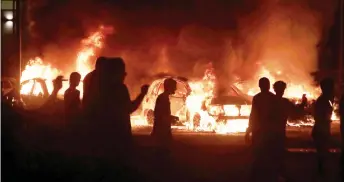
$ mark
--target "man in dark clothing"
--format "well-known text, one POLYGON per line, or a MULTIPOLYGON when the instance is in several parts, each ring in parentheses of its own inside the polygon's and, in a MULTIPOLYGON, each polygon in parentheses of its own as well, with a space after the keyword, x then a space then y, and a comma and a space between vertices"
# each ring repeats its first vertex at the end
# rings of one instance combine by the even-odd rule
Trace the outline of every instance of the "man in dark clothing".
POLYGON ((108 58, 101 63, 105 66, 99 71, 91 84, 98 85, 98 94, 94 97, 90 98, 90 102, 96 106, 90 111, 96 120, 92 121, 91 128, 95 141, 94 143, 98 151, 109 157, 114 156, 117 154, 122 155, 126 155, 130 151, 126 151, 131 147, 132 138, 130 116, 139 106, 141 103, 148 90, 148 85, 142 86, 140 95, 133 101, 131 101, 129 93, 124 81, 126 74, 124 61, 120 58, 108 58))
POLYGON ((65 91, 64 96, 64 101, 65 117, 67 121, 75 121, 78 117, 80 113, 81 102, 80 99, 80 91, 76 88, 79 84, 81 79, 81 75, 79 73, 75 72, 74 72, 72 73, 71 73, 69 81, 70 87, 65 91))
POLYGON ((307 99, 305 95, 302 98, 302 103, 297 105, 296 105, 290 101, 286 98, 283 97, 286 86, 287 86, 285 82, 281 81, 278 81, 274 83, 273 87, 276 94, 277 100, 277 106, 276 104, 277 111, 276 116, 275 131, 275 141, 273 145, 275 146, 275 152, 272 153, 276 155, 276 156, 275 160, 276 164, 279 169, 278 173, 282 173, 282 177, 285 177, 283 173, 285 173, 284 164, 285 143, 286 133, 286 126, 288 118, 294 118, 292 119, 300 118, 303 116, 304 112, 304 107, 305 107, 307 103, 307 99))
POLYGON ((171 110, 170 105, 169 96, 175 93, 177 84, 178 83, 174 80, 169 78, 164 81, 164 92, 159 95, 156 101, 155 107, 154 110, 154 123, 152 133, 157 145, 164 150, 168 150, 172 137, 171 128, 171 124, 176 118, 177 117, 171 115, 171 110))
POLYGON ((274 136, 273 127, 274 121, 275 123, 276 103, 277 103, 275 95, 269 91, 270 87, 270 81, 264 77, 259 80, 259 85, 261 92, 257 94, 253 97, 252 106, 251 112, 249 120, 249 125, 246 132, 246 140, 248 140, 251 132, 252 134, 252 145, 253 155, 252 172, 251 181, 273 181, 277 180, 277 176, 274 176, 272 172, 273 168, 271 164, 271 159, 269 154, 271 151, 271 140, 274 136))
POLYGON ((154 112, 154 120, 153 129, 151 134, 155 142, 156 148, 156 160, 159 173, 166 178, 166 176, 171 176, 170 180, 175 181, 175 179, 172 179, 171 170, 170 149, 172 141, 171 125, 173 121, 177 119, 177 117, 171 115, 171 112, 169 96, 175 93, 177 85, 176 81, 170 78, 166 78, 164 82, 164 92, 159 95, 156 101, 154 112))
POLYGON ((312 132, 312 136, 315 143, 315 146, 317 150, 318 158, 318 172, 323 175, 324 169, 324 162, 329 151, 328 143, 330 142, 331 138, 331 130, 330 132, 331 124, 331 118, 333 110, 334 90, 334 81, 331 79, 325 79, 321 81, 320 85, 322 93, 318 98, 315 103, 314 117, 315 121, 312 132))
POLYGON ((104 143, 106 156, 110 156, 110 159, 114 159, 120 170, 121 175, 135 176, 135 173, 132 168, 133 162, 133 149, 132 151, 133 144, 131 127, 130 116, 140 105, 148 91, 148 85, 143 85, 141 88, 141 92, 134 101, 131 100, 127 86, 123 83, 127 74, 125 70, 125 64, 122 58, 108 58, 104 64, 105 66, 99 76, 99 106, 100 119, 98 123, 102 127, 101 134, 104 140, 108 140, 104 143))
POLYGON ((96 97, 98 88, 97 82, 97 78, 99 73, 102 68, 103 70, 104 61, 105 63, 106 59, 105 57, 99 57, 96 61, 96 63, 95 70, 87 74, 83 80, 83 93, 82 106, 85 113, 88 113, 91 108, 93 104, 91 102, 92 98, 96 97))

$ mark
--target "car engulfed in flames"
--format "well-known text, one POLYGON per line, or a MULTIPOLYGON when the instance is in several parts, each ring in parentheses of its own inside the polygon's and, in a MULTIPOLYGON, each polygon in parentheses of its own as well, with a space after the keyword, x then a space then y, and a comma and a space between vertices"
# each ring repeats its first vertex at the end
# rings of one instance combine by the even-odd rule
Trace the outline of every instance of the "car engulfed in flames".
POLYGON ((186 101, 186 98, 190 95, 191 91, 191 89, 186 78, 181 77, 165 76, 161 77, 163 78, 158 78, 158 79, 152 82, 151 86, 150 86, 147 94, 144 99, 142 103, 142 115, 147 122, 149 124, 153 124, 154 120, 154 109, 156 100, 159 95, 164 91, 163 84, 165 80, 165 79, 170 78, 174 79, 177 83, 177 88, 176 93, 170 96, 171 110, 171 114, 175 116, 179 117, 179 120, 174 123, 176 125, 181 125, 187 121, 189 116, 185 101, 186 101))
POLYGON ((217 118, 218 121, 222 120, 235 119, 249 119, 249 117, 251 109, 251 102, 250 100, 245 98, 246 97, 234 96, 221 96, 213 98, 210 104, 207 109, 210 116, 217 118))
POLYGON ((152 82, 147 94, 142 104, 142 116, 148 124, 154 124, 154 112, 155 102, 159 94, 163 93, 163 83, 165 79, 170 78, 174 79, 177 83, 177 89, 175 94, 170 96, 171 110, 171 114, 180 118, 172 125, 185 126, 189 129, 216 132, 223 130, 223 124, 227 130, 222 132, 243 132, 246 130, 251 109, 251 97, 243 93, 233 85, 229 87, 228 91, 225 96, 221 96, 213 97, 213 91, 212 84, 206 84, 207 78, 200 81, 189 81, 185 78, 172 76, 167 76, 169 77, 160 78, 152 82), (198 92, 199 89, 203 91, 198 92))

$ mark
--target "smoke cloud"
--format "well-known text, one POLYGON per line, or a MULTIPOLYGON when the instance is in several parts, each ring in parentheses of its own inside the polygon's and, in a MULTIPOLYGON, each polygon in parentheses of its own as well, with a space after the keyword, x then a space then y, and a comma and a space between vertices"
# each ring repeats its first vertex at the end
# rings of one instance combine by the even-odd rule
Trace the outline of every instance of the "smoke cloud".
MULTIPOLYGON (((336 0, 263 0, 227 1, 223 2, 185 1, 181 2, 175 1, 138 6, 134 6, 127 3, 113 3, 89 0, 81 1, 55 1, 55 5, 46 0, 36 1, 30 1, 29 15, 31 24, 30 32, 32 36, 29 47, 37 47, 40 53, 60 69, 70 71, 67 67, 72 65, 75 58, 80 40, 101 24, 111 25, 116 29, 116 33, 106 39, 106 46, 99 54, 107 56, 121 56, 126 60, 128 74, 127 83, 132 91, 138 91, 140 84, 151 81, 156 74, 163 72, 193 78, 201 77, 208 62, 213 63, 219 80, 220 86, 225 87, 238 79, 255 81, 262 66, 272 72, 278 71, 286 74, 283 78, 293 82, 312 83, 310 73, 317 70, 317 46, 321 40, 325 36, 332 21, 336 0)), ((29 48, 28 52, 33 52, 29 48)))

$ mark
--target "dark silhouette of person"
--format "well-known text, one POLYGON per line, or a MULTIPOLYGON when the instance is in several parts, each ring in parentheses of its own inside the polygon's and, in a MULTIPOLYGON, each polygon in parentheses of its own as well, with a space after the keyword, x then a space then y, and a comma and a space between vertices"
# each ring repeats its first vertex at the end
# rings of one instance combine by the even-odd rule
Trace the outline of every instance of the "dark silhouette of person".
POLYGON ((331 125, 331 116, 333 111, 334 91, 334 82, 331 78, 326 78, 320 82, 320 86, 322 91, 322 93, 315 102, 314 109, 314 117, 315 123, 312 130, 312 137, 314 141, 317 152, 318 158, 318 170, 319 174, 324 175, 324 163, 326 158, 329 152, 329 145, 331 138, 331 133, 330 129, 331 125))
POLYGON ((133 144, 131 127, 130 116, 140 105, 144 97, 148 91, 148 85, 141 86, 141 92, 137 98, 133 101, 130 98, 129 92, 124 82, 126 75, 125 64, 122 58, 107 58, 103 61, 103 65, 91 82, 98 90, 95 97, 90 97, 90 103, 94 104, 94 107, 89 111, 93 117, 89 126, 89 135, 90 133, 89 144, 91 145, 92 155, 100 158, 101 160, 106 161, 105 164, 111 166, 108 174, 114 173, 111 169, 116 168, 114 175, 126 175, 126 180, 131 172, 132 164, 132 151, 133 144))
MULTIPOLYGON (((172 171, 170 167, 172 167, 170 157, 170 150, 172 139, 171 124, 178 118, 171 115, 171 112, 169 96, 175 93, 177 85, 177 82, 171 78, 165 79, 163 84, 164 86, 164 92, 159 95, 156 100, 154 111, 154 118, 153 129, 151 135, 155 143, 156 149, 155 154, 158 170, 161 176, 173 176, 169 173, 172 171)), ((174 179, 169 179, 174 181, 174 179)))
POLYGON ((59 91, 60 91, 63 85, 63 76, 57 76, 53 81, 53 90, 51 94, 49 96, 45 102, 39 109, 41 112, 50 113, 50 114, 58 112, 59 107, 58 102, 57 96, 59 91))
POLYGON ((307 103, 307 99, 305 95, 303 95, 301 104, 295 104, 287 99, 283 97, 285 90, 287 86, 285 82, 281 81, 278 81, 274 83, 273 87, 276 94, 277 103, 276 106, 277 110, 276 115, 276 121, 273 126, 274 126, 275 138, 274 144, 275 148, 273 155, 275 155, 276 168, 279 171, 277 171, 282 178, 286 178, 285 174, 284 157, 285 149, 286 129, 286 125, 289 117, 294 119, 304 117, 304 109, 307 103))
POLYGON ((253 155, 252 168, 251 181, 276 181, 278 176, 273 172, 275 166, 272 165, 273 161, 272 155, 270 155, 274 146, 273 139, 276 134, 274 130, 274 122, 276 122, 276 96, 269 91, 270 87, 270 82, 268 78, 264 77, 259 80, 259 85, 261 92, 257 94, 253 97, 252 103, 252 107, 249 119, 249 125, 246 132, 246 141, 249 141, 249 136, 252 132, 252 145, 253 155))
POLYGON ((93 99, 98 96, 97 95, 99 87, 99 85, 97 85, 98 81, 99 73, 100 73, 106 59, 105 57, 98 57, 96 61, 95 69, 91 72, 87 74, 83 80, 83 90, 82 107, 84 111, 84 113, 88 113, 91 109, 92 111, 92 106, 95 106, 95 103, 91 103, 91 101, 95 101, 97 99, 93 99))
POLYGON ((81 106, 80 95, 80 91, 76 88, 79 84, 81 79, 81 75, 77 72, 74 72, 70 74, 69 83, 69 88, 65 91, 64 96, 64 101, 65 117, 67 121, 74 121, 78 119, 80 112, 81 106))
POLYGON ((176 81, 170 78, 166 78, 164 82, 164 92, 160 94, 157 98, 154 110, 154 120, 153 129, 151 134, 156 142, 157 146, 162 150, 166 152, 169 150, 169 146, 171 142, 172 138, 171 125, 177 117, 171 115, 171 112, 169 96, 175 93, 177 85, 176 81))

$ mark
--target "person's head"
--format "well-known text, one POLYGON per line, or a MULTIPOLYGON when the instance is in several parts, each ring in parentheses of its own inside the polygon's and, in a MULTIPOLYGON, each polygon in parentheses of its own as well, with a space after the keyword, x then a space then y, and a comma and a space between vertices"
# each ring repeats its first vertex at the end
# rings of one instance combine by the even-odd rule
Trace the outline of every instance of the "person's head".
POLYGON ((329 97, 332 97, 334 94, 334 86, 335 88, 334 80, 330 78, 325 78, 327 79, 323 79, 320 83, 320 87, 322 91, 323 95, 325 95, 329 97))
POLYGON ((282 81, 278 81, 274 83, 273 88, 276 94, 276 96, 281 97, 283 97, 284 93, 285 90, 287 85, 286 84, 286 83, 282 81))
POLYGON ((56 80, 53 80, 53 84, 54 90, 58 90, 62 88, 63 84, 62 86, 63 78, 63 76, 58 76, 54 79, 56 80))
POLYGON ((270 89, 270 82, 268 78, 264 77, 263 77, 259 79, 259 86, 261 90, 261 92, 268 92, 270 89))
POLYGON ((72 72, 70 75, 69 81, 70 87, 73 87, 74 88, 78 86, 80 82, 81 78, 81 75, 77 72, 72 72))
POLYGON ((102 69, 103 66, 105 61, 106 61, 106 58, 104 57, 98 57, 96 61, 95 70, 98 70, 102 69))
POLYGON ((170 78, 166 78, 168 79, 165 79, 164 84, 164 92, 166 92, 171 95, 175 93, 177 85, 177 83, 174 79, 170 78))
POLYGON ((108 75, 112 77, 113 77, 114 81, 117 82, 124 82, 126 75, 127 74, 125 70, 125 64, 123 59, 119 57, 116 57, 112 58, 108 58, 106 62, 107 67, 106 69, 109 74, 108 75))

